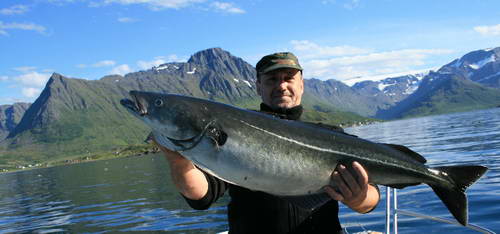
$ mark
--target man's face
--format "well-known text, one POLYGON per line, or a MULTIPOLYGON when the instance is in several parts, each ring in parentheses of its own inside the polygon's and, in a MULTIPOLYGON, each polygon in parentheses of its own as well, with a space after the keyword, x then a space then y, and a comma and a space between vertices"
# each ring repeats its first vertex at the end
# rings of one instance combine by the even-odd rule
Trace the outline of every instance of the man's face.
POLYGON ((263 103, 274 109, 283 108, 291 108, 300 105, 304 87, 304 85, 301 72, 297 69, 289 68, 282 68, 284 69, 279 69, 266 73, 260 75, 260 81, 258 80, 256 84, 257 86, 257 91, 262 99, 263 103))

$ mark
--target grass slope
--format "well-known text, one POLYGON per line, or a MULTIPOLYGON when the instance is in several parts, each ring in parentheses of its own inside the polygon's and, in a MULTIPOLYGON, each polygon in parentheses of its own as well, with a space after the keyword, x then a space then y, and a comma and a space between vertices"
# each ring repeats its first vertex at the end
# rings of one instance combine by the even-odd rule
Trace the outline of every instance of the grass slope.
POLYGON ((425 95, 422 96, 418 102, 414 103, 411 107, 401 112, 400 115, 403 118, 441 114, 467 111, 490 108, 497 106, 500 102, 500 91, 497 89, 485 87, 471 81, 455 77, 441 84, 441 85, 425 95))

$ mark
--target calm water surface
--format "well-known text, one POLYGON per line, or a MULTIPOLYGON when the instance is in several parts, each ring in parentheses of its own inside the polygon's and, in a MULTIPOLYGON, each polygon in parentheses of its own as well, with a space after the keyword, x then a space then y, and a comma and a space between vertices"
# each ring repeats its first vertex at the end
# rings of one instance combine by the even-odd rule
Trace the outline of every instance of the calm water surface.
MULTIPOLYGON (((208 211, 195 211, 190 209, 176 191, 170 180, 165 160, 159 155, 125 158, 4 174, 0 174, 0 233, 29 232, 45 233, 58 232, 80 232, 97 233, 123 231, 144 231, 148 232, 167 231, 182 233, 212 233, 227 230, 226 213, 225 205, 229 199, 224 197, 208 211)), ((348 132, 373 141, 405 145, 425 156, 431 166, 462 164, 481 164, 490 168, 487 174, 468 190, 469 202, 469 219, 472 223, 500 233, 500 108, 480 111, 395 121, 348 129, 348 132)), ((416 212, 447 218, 452 218, 448 211, 428 186, 421 185, 399 190, 399 208, 416 212)), ((357 214, 341 206, 341 222, 353 233, 365 230, 384 231, 385 202, 383 197, 378 208, 369 214, 363 215, 357 214)), ((475 233, 457 226, 401 216, 399 224, 400 233, 441 233, 446 230, 456 233, 475 233)))

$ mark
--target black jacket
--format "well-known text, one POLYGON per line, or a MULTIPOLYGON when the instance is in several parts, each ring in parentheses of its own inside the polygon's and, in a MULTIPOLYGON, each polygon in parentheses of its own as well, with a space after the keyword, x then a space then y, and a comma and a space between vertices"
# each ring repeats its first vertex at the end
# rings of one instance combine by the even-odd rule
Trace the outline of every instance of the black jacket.
MULTIPOLYGON (((318 209, 312 212, 302 209, 287 201, 275 196, 262 192, 254 191, 238 186, 227 183, 219 179, 204 172, 209 185, 207 194, 201 200, 193 200, 185 198, 188 203, 192 208, 202 210, 208 208, 228 190, 231 200, 228 207, 229 234, 238 233, 341 233, 341 227, 338 216, 338 202, 334 200, 328 202, 318 209)), ((274 110, 261 103, 261 111, 283 119, 296 120, 298 121, 302 113, 302 105, 291 109, 274 110)), ((314 124, 335 131, 344 132, 342 128, 323 124, 314 124)))

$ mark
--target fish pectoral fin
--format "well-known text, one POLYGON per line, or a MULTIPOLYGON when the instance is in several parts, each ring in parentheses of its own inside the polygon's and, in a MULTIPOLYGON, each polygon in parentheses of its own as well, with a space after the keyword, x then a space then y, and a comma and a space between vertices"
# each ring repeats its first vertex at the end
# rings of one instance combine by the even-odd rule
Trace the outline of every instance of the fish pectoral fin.
POLYGON ((214 143, 216 147, 219 147, 225 144, 227 140, 228 136, 224 131, 219 128, 213 126, 209 126, 211 127, 208 127, 206 132, 205 135, 211 139, 214 143))
POLYGON ((333 199, 325 192, 320 192, 322 193, 299 196, 281 196, 279 197, 299 207, 307 210, 312 211, 323 205, 333 199))
POLYGON ((215 121, 216 120, 213 120, 205 126, 205 127, 199 134, 192 137, 188 139, 180 139, 182 140, 165 137, 169 140, 176 146, 182 148, 178 151, 186 151, 191 149, 195 147, 200 143, 203 138, 203 136, 208 135, 212 139, 213 139, 210 135, 210 131, 215 133, 211 133, 212 135, 216 135, 218 141, 219 140, 225 142, 227 138, 227 134, 223 132, 218 130, 212 126, 215 121))
POLYGON ((167 137, 166 137, 171 143, 175 145, 175 146, 180 148, 180 151, 183 151, 188 150, 194 147, 197 144, 193 144, 196 142, 196 137, 191 138, 189 139, 185 139, 179 140, 167 137))

